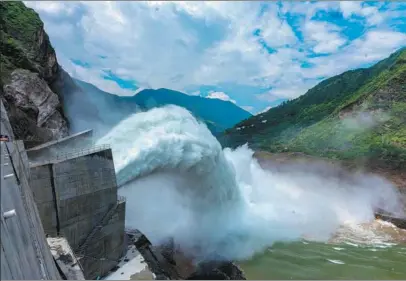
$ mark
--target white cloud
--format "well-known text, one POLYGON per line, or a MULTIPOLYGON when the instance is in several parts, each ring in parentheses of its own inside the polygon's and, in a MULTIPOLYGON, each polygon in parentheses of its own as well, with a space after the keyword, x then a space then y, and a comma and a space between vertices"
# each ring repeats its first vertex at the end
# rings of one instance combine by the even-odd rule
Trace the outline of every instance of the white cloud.
POLYGON ((307 20, 309 20, 317 14, 317 12, 324 11, 333 11, 339 9, 339 1, 316 1, 312 2, 308 1, 287 1, 282 3, 282 13, 289 13, 297 15, 304 15, 307 20))
MULTIPOLYGON (((68 23, 82 41, 73 44, 62 36, 58 30, 60 23, 53 22, 44 9, 37 10, 43 14, 47 30, 53 41, 62 48, 69 45, 64 51, 68 57, 86 59, 95 69, 109 68, 115 73, 119 70, 128 74, 129 78, 138 81, 141 87, 165 87, 180 90, 189 85, 231 83, 238 81, 243 84, 256 85, 265 80, 279 75, 290 62, 282 59, 283 53, 267 54, 252 33, 257 27, 263 31, 264 40, 271 46, 277 46, 295 42, 296 38, 287 22, 281 22, 276 13, 269 13, 261 19, 257 18, 258 5, 254 3, 238 2, 232 4, 224 2, 176 2, 172 3, 128 2, 81 2, 81 7, 86 13, 76 15, 63 26, 68 31, 68 23), (181 19, 188 17, 191 24, 183 23, 181 19), (98 59, 98 55, 108 56, 103 60, 98 59), (204 28, 197 28, 197 24, 203 24, 204 28), (278 28, 274 29, 273 23, 278 24, 278 28), (201 47, 203 39, 205 47, 201 47), (188 14, 180 14, 180 11, 188 14)), ((64 2, 68 7, 77 3, 64 2)))
POLYGON ((196 91, 189 93, 185 93, 192 96, 201 96, 201 95, 200 91, 196 91))
POLYGON ((344 17, 348 19, 352 17, 353 16, 359 16, 365 18, 366 22, 371 26, 380 24, 384 19, 383 13, 380 13, 377 7, 373 6, 363 5, 363 3, 362 2, 354 1, 340 1, 340 8, 342 12, 344 17))
POLYGON ((247 111, 251 113, 253 112, 254 108, 253 106, 242 106, 240 107, 247 111))
POLYGON ((25 5, 32 8, 38 12, 44 12, 50 14, 57 15, 63 13, 69 15, 73 13, 76 6, 75 4, 71 5, 71 4, 66 5, 64 2, 52 1, 23 1, 25 5))
POLYGON ((282 88, 276 89, 271 91, 272 94, 278 97, 286 98, 291 99, 289 98, 294 98, 304 93, 308 89, 304 89, 300 87, 294 85, 288 88, 282 88))
POLYGON ((271 11, 264 15, 258 25, 258 27, 261 31, 261 34, 268 45, 275 48, 280 47, 287 45, 296 43, 298 39, 297 38, 291 27, 285 19, 279 18, 277 14, 271 11))
POLYGON ((366 17, 367 23, 372 26, 380 24, 384 19, 383 15, 379 12, 377 7, 375 7, 369 6, 371 7, 366 7, 361 10, 361 15, 365 17, 366 17))
POLYGON ((256 96, 257 99, 269 102, 274 102, 281 99, 289 99, 287 100, 293 99, 303 94, 309 89, 317 84, 316 80, 310 80, 306 82, 301 81, 296 84, 292 84, 288 85, 288 84, 281 85, 281 86, 261 94, 257 95, 256 96))
POLYGON ((340 33, 340 28, 337 26, 327 22, 315 21, 310 20, 305 22, 304 28, 304 32, 306 37, 310 43, 314 45, 313 51, 316 53, 332 53, 338 50, 338 48, 345 44, 346 40, 340 33))
POLYGON ((37 11, 43 11, 49 13, 58 13, 64 10, 64 5, 63 3, 53 2, 34 2, 30 3, 29 1, 24 1, 25 5, 26 5, 36 10, 37 11))
POLYGON ((347 18, 352 17, 350 16, 358 14, 361 12, 362 8, 362 2, 356 1, 340 1, 339 6, 340 4, 340 8, 344 17, 347 18))
MULTIPOLYGON (((133 95, 132 91, 121 88, 113 81, 103 79, 104 70, 108 70, 126 80, 135 80, 140 88, 169 88, 185 92, 187 88, 199 89, 199 86, 241 85, 257 89, 249 101, 243 100, 258 110, 264 106, 263 101, 274 101, 281 98, 295 98, 320 81, 320 77, 327 77, 374 62, 387 56, 405 43, 404 33, 396 32, 388 20, 397 13, 400 24, 402 16, 394 6, 390 12, 381 12, 378 7, 363 3, 343 1, 295 2, 267 2, 268 8, 264 9, 261 2, 234 2, 208 1, 204 2, 184 1, 110 2, 33 2, 29 1, 25 4, 32 7, 40 14, 60 62, 66 70, 78 78, 94 84, 104 90, 123 95, 133 95), (361 25, 364 35, 352 41, 348 33, 349 25, 337 26, 325 19, 314 19, 320 12, 342 12, 345 19, 361 25), (86 68, 72 64, 71 59, 80 60, 90 65, 86 68), (260 30, 260 37, 253 35, 256 30, 260 30), (303 68, 302 63, 313 64, 303 68), (324 55, 314 58, 314 53, 324 55), (265 92, 260 95, 255 95, 260 90, 265 92), (264 45, 273 50, 268 52, 264 45)), ((227 88, 226 92, 233 97, 228 100, 240 103, 240 97, 227 88)), ((191 95, 199 93, 192 91, 191 95)), ((220 86, 218 92, 223 90, 220 86)))
POLYGON ((255 95, 257 96, 255 97, 259 100, 270 102, 274 102, 281 98, 281 97, 273 95, 273 92, 271 91, 267 91, 267 92, 255 95))
POLYGON ((274 107, 272 106, 267 106, 266 108, 256 114, 257 115, 264 113, 274 107))
POLYGON ((391 31, 372 30, 366 33, 364 36, 353 41, 340 52, 327 57, 318 57, 309 59, 310 62, 315 64, 315 66, 310 72, 303 71, 303 76, 306 78, 328 77, 339 74, 347 70, 357 68, 361 65, 369 64, 383 59, 401 47, 406 45, 406 33, 391 31))
POLYGON ((208 96, 206 96, 206 98, 215 99, 221 99, 219 100, 229 101, 233 103, 236 103, 236 101, 232 99, 226 94, 223 92, 210 92, 208 96))
POLYGON ((53 34, 53 38, 52 39, 54 40, 58 38, 64 40, 65 40, 68 38, 69 38, 73 39, 75 35, 75 31, 73 26, 71 24, 65 23, 61 23, 59 24, 54 24, 48 25, 46 26, 47 32, 48 33, 53 34))
POLYGON ((104 79, 98 75, 98 71, 87 68, 77 65, 76 65, 69 61, 64 62, 65 69, 71 76, 83 81, 90 83, 96 86, 102 90, 114 94, 124 96, 131 96, 135 94, 135 92, 130 90, 121 88, 116 82, 109 80, 104 79))

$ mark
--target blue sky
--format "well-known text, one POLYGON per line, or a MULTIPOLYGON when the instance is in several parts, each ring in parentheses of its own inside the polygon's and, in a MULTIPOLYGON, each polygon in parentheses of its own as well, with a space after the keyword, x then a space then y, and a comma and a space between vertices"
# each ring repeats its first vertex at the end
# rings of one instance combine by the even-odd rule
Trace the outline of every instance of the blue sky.
POLYGON ((38 12, 45 23, 45 28, 57 53, 58 61, 71 76, 93 84, 105 91, 119 95, 132 95, 145 88, 168 88, 181 91, 187 94, 229 100, 255 114, 286 100, 298 97, 322 80, 350 69, 368 66, 384 58, 401 47, 406 46, 406 2, 365 2, 353 1, 329 2, 325 1, 293 2, 174 2, 170 1, 142 2, 30 2, 24 3, 38 12))

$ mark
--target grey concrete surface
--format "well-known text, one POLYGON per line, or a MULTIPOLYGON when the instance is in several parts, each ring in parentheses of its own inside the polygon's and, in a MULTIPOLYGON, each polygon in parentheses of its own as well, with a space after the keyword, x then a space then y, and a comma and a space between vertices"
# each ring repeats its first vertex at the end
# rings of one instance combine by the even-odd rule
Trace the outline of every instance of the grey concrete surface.
POLYGON ((44 161, 30 164, 31 180, 31 185, 44 227, 45 233, 53 237, 58 236, 65 237, 73 251, 77 254, 87 280, 103 276, 117 265, 125 250, 124 236, 125 208, 125 202, 117 197, 117 185, 111 148, 100 148, 91 148, 48 159, 37 156, 44 161))
MULTIPOLYGON (((104 276, 114 267, 118 264, 126 249, 124 236, 121 230, 124 230, 125 214, 125 201, 119 201, 113 214, 104 226, 99 229, 88 243, 88 245, 81 257, 80 261, 84 270, 86 279, 95 279, 98 277, 104 276)), ((79 256, 82 253, 78 253, 79 256)))
MULTIPOLYGON (((61 279, 46 241, 43 229, 32 193, 29 185, 28 162, 26 162, 26 155, 22 155, 23 146, 22 142, 15 142, 1 143, 1 173, 0 177, 1 183, 1 280, 14 279, 51 279, 56 280, 61 279), (6 219, 3 217, 3 213, 15 209, 16 215, 6 219), (6 150, 6 143, 10 153, 6 150)), ((14 138, 11 127, 8 121, 7 114, 1 102, 1 134, 7 135, 13 140, 14 138)))
POLYGON ((53 236, 57 236, 57 223, 55 203, 51 181, 52 165, 45 165, 43 166, 39 166, 31 169, 31 177, 30 186, 32 190, 36 204, 38 209, 45 233, 53 236))
POLYGON ((32 148, 27 150, 27 154, 31 162, 35 162, 43 160, 42 159, 55 157, 57 153, 66 152, 70 151, 74 149, 83 148, 89 147, 93 145, 92 134, 93 136, 93 130, 88 130, 71 135, 67 137, 45 143, 32 148))
MULTIPOLYGON (((102 219, 103 215, 117 203, 117 187, 111 149, 101 151, 60 162, 31 167, 31 185, 46 233, 53 236, 59 233, 65 236, 73 249, 77 249, 91 231, 98 223, 102 219)), ((124 237, 124 228, 122 231, 124 237)))
MULTIPOLYGON (((10 156, 4 153, 5 144, 1 143, 1 184, 1 213, 15 209, 17 215, 6 219, 1 218, 1 275, 2 279, 62 279, 45 238, 45 234, 63 239, 69 244, 70 251, 81 251, 80 263, 87 280, 102 277, 118 264, 125 251, 124 231, 125 213, 125 201, 117 196, 117 185, 111 148, 105 147, 91 147, 91 130, 70 137, 48 143, 26 151, 22 141, 14 141, 7 144, 10 150, 10 156), (72 146, 78 146, 87 148, 72 151, 72 146), (9 164, 13 160, 13 165, 9 164)), ((8 135, 14 140, 12 130, 2 103, 2 134, 8 135)))

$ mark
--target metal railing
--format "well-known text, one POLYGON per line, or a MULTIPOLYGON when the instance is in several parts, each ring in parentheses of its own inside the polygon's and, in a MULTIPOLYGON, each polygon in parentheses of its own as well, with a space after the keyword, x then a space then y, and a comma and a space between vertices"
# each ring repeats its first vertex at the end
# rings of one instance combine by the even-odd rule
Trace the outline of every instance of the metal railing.
POLYGON ((40 161, 30 162, 30 164, 37 165, 49 164, 51 163, 60 162, 71 159, 97 152, 112 148, 111 147, 111 146, 107 144, 102 144, 104 145, 99 145, 81 149, 73 150, 68 151, 70 152, 60 153, 56 154, 55 156, 45 160, 40 161))

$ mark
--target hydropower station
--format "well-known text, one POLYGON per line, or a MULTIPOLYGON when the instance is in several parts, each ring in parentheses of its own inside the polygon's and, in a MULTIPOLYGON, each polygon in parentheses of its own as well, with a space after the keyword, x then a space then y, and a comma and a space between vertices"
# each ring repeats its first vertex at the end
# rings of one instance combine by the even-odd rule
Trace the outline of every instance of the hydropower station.
POLYGON ((112 151, 109 145, 93 145, 91 129, 86 131, 30 148, 25 149, 23 140, 15 140, 6 111, 1 101, 1 135, 7 136, 9 140, 1 142, 1 280, 19 279, 56 280, 115 279, 117 270, 126 268, 129 279, 145 278, 152 279, 202 279, 206 278, 227 279, 246 279, 241 271, 233 262, 204 262, 199 265, 194 265, 171 245, 152 245, 148 238, 136 229, 125 229, 126 203, 125 197, 117 195, 117 183, 112 151))

